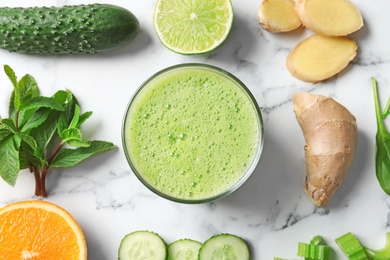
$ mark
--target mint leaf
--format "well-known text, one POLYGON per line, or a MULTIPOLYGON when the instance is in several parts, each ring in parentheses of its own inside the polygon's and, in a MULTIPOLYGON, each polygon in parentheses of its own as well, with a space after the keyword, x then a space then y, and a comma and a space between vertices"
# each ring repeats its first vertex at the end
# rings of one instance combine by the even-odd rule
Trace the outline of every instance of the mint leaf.
POLYGON ((78 122, 76 127, 80 127, 93 113, 91 111, 87 111, 89 112, 86 112, 80 115, 78 122))
POLYGON ((49 113, 53 110, 58 111, 64 111, 64 107, 53 97, 43 97, 41 96, 39 97, 32 98, 30 102, 22 109, 25 109, 19 112, 20 116, 19 125, 22 125, 21 131, 26 131, 36 127, 43 123, 47 118, 49 113))
POLYGON ((22 169, 26 168, 26 166, 30 165, 39 168, 47 164, 46 160, 44 159, 42 153, 41 155, 39 151, 37 146, 35 149, 29 144, 25 142, 22 142, 19 151, 20 158, 19 159, 20 165, 20 169, 22 169))
POLYGON ((69 92, 71 91, 62 90, 60 90, 56 92, 52 97, 52 98, 58 102, 63 105, 65 105, 69 97, 69 96, 73 95, 69 92))
POLYGON ((14 106, 16 110, 22 110, 25 105, 28 104, 31 99, 35 97, 39 96, 39 90, 35 80, 33 77, 27 74, 19 81, 15 90, 14 102, 14 106))
POLYGON ((15 116, 16 110, 14 105, 15 97, 15 90, 13 90, 13 92, 11 94, 9 105, 8 114, 10 119, 11 118, 15 118, 15 116))
POLYGON ((59 111, 64 111, 64 107, 57 101, 53 98, 49 97, 39 96, 38 97, 34 97, 29 100, 26 105, 21 108, 21 110, 25 110, 43 108, 41 107, 49 108, 59 111))
POLYGON ((75 104, 74 110, 73 117, 68 127, 69 128, 76 128, 78 124, 80 115, 80 109, 79 105, 75 104))
MULTIPOLYGON (((20 133, 20 137, 22 141, 21 147, 20 150, 20 156, 22 157, 20 161, 26 161, 26 165, 28 161, 31 165, 38 167, 40 167, 46 164, 46 160, 42 157, 44 156, 39 149, 34 138, 33 137, 29 135, 24 133, 20 133)), ((22 166, 19 167, 22 169, 22 166)))
MULTIPOLYGON (((36 110, 35 109, 31 109, 29 110, 21 110, 17 111, 18 117, 18 127, 19 129, 22 128, 31 117, 34 116, 36 110)), ((16 118, 15 119, 16 121, 16 118)))
POLYGON ((19 169, 21 170, 29 168, 29 166, 26 160, 21 154, 21 152, 19 152, 19 169))
POLYGON ((56 111, 51 111, 48 116, 46 120, 38 127, 31 130, 30 134, 35 140, 37 144, 37 146, 40 152, 40 154, 44 154, 48 147, 51 140, 52 142, 53 138, 55 135, 57 131, 57 123, 59 115, 60 112, 56 111))
POLYGON ((0 141, 4 139, 10 135, 14 133, 8 129, 8 128, 3 125, 0 125, 0 141))
POLYGON ((90 146, 88 147, 82 147, 75 149, 62 148, 54 158, 49 167, 57 168, 72 167, 83 161, 88 158, 98 153, 110 150, 115 148, 115 145, 109 142, 101 141, 91 141, 90 146))
POLYGON ((64 143, 68 142, 70 140, 82 140, 82 134, 80 130, 75 128, 71 128, 73 129, 66 129, 60 133, 60 137, 64 143))
POLYGON ((6 65, 4 65, 4 70, 6 74, 10 80, 12 84, 14 87, 15 89, 17 86, 17 78, 14 71, 10 66, 6 65))
POLYGON ((91 142, 92 141, 83 140, 71 139, 73 140, 68 140, 67 143, 68 145, 76 147, 86 147, 90 146, 91 142))
POLYGON ((22 141, 29 145, 31 148, 36 149, 37 145, 34 138, 27 134, 21 133, 20 132, 20 137, 22 141))
POLYGON ((9 119, 5 118, 7 119, 1 119, 0 124, 1 126, 2 124, 2 128, 8 129, 8 130, 13 132, 13 133, 17 132, 17 130, 13 120, 9 119))
POLYGON ((80 130, 76 128, 69 128, 71 129, 67 129, 62 132, 61 131, 60 138, 61 138, 63 143, 66 143, 70 145, 70 146, 81 147, 87 147, 90 145, 90 141, 86 141, 82 139, 82 134, 80 130))
POLYGON ((58 121, 58 130, 59 134, 66 129, 68 129, 71 122, 74 116, 75 106, 78 104, 76 99, 73 94, 69 91, 68 92, 68 96, 64 106, 65 109, 61 114, 58 121))
POLYGON ((19 158, 20 138, 15 135, 11 135, 0 141, 0 175, 9 185, 14 186, 16 182, 17 177, 20 170, 19 158))
POLYGON ((46 121, 48 117, 50 112, 51 112, 50 109, 44 108, 34 111, 36 112, 31 115, 31 116, 27 118, 26 122, 23 125, 22 123, 21 132, 25 132, 31 129, 35 128, 39 126, 44 122, 46 121))

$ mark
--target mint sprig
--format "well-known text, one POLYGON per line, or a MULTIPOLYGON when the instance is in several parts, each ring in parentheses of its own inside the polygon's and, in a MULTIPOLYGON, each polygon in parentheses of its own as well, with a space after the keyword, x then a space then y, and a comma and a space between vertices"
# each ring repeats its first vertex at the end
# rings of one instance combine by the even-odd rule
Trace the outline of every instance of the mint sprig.
POLYGON ((45 183, 46 177, 50 168, 60 168, 73 167, 88 158, 98 153, 114 149, 116 145, 105 141, 92 141, 83 139, 80 127, 92 114, 92 112, 81 113, 80 105, 74 95, 68 90, 60 90, 50 97, 41 96, 38 86, 34 78, 28 74, 18 80, 16 74, 10 66, 4 64, 4 70, 11 82, 14 89, 11 95, 8 114, 8 118, 0 118, 0 176, 11 186, 15 185, 20 170, 28 168, 34 175, 35 181, 35 196, 48 197, 45 183))

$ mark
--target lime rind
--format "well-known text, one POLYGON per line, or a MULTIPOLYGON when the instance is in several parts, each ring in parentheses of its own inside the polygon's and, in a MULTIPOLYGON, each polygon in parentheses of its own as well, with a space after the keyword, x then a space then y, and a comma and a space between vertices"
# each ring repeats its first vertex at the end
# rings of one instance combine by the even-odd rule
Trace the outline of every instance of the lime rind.
POLYGON ((154 27, 159 39, 165 47, 177 53, 184 54, 201 54, 210 52, 220 46, 227 38, 231 30, 233 22, 233 8, 231 0, 210 0, 206 1, 202 0, 159 0, 156 5, 154 13, 154 27))

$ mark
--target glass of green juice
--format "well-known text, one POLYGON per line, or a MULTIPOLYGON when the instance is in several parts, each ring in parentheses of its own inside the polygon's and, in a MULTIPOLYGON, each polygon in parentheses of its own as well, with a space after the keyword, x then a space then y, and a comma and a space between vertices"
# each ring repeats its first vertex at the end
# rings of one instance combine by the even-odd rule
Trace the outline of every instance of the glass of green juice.
POLYGON ((263 123, 259 106, 247 87, 237 78, 223 69, 210 65, 190 63, 172 66, 158 72, 144 82, 132 97, 127 107, 123 122, 122 132, 123 148, 130 167, 141 182, 152 191, 162 197, 176 202, 192 204, 209 202, 225 197, 234 191, 245 182, 255 169, 261 155, 263 144, 263 123))

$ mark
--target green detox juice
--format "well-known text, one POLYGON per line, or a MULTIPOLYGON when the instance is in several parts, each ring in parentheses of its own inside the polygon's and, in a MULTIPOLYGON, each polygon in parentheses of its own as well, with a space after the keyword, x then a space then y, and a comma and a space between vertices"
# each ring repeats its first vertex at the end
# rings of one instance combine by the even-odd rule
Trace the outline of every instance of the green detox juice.
POLYGON ((125 153, 130 165, 137 176, 148 188, 165 198, 180 202, 191 203, 207 202, 227 195, 240 186, 249 176, 258 162, 262 147, 262 121, 260 112, 255 100, 245 86, 236 78, 223 70, 210 66, 195 64, 186 64, 168 68, 158 73, 143 84, 134 96, 129 105, 125 116, 123 130, 123 141, 125 153))

